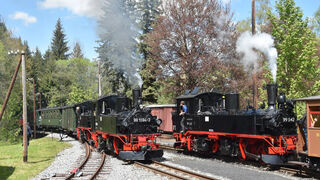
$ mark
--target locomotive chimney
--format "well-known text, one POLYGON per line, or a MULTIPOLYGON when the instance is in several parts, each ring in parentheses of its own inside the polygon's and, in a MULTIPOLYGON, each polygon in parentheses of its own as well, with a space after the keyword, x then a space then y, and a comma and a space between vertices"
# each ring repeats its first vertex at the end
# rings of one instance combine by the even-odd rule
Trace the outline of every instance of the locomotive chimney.
POLYGON ((267 87, 268 103, 268 109, 271 110, 276 108, 277 91, 278 87, 277 84, 267 84, 267 85, 266 89, 267 87))
POLYGON ((239 94, 236 92, 232 92, 225 95, 225 107, 226 109, 229 113, 234 115, 240 108, 239 107, 240 103, 239 102, 239 94))
POLYGON ((142 105, 142 92, 141 88, 137 87, 138 88, 134 88, 132 91, 133 99, 133 106, 136 107, 138 107, 141 103, 142 105))

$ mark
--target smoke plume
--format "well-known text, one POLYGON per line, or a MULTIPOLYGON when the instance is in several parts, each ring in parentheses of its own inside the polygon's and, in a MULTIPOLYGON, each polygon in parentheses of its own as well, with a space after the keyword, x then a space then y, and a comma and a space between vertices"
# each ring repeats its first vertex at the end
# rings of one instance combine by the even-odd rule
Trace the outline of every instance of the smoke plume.
POLYGON ((261 52, 267 57, 269 69, 270 69, 273 79, 274 82, 276 82, 277 64, 277 51, 274 47, 274 41, 271 35, 264 33, 256 33, 255 35, 251 35, 250 31, 245 31, 247 32, 242 33, 238 39, 236 45, 236 51, 239 53, 244 55, 241 60, 243 64, 247 67, 254 66, 254 70, 256 71, 258 63, 259 54, 258 51, 261 52))
POLYGON ((98 20, 98 27, 97 31, 99 36, 100 41, 104 43, 107 46, 97 48, 99 53, 100 59, 105 60, 107 59, 111 63, 113 68, 121 70, 126 76, 129 80, 130 84, 134 85, 137 84, 142 84, 140 74, 137 72, 140 67, 141 62, 139 54, 137 52, 137 38, 139 34, 139 30, 135 21, 134 12, 133 7, 128 7, 125 0, 106 0, 103 6, 103 14, 98 20))

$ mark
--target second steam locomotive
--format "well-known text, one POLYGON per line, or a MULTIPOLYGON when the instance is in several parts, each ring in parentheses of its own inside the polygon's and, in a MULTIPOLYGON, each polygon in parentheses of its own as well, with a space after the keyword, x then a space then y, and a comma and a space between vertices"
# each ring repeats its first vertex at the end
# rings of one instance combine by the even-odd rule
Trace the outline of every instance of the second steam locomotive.
POLYGON ((236 93, 223 94, 212 92, 199 93, 196 91, 177 97, 177 112, 173 114, 173 129, 176 140, 175 146, 190 151, 203 152, 207 153, 209 152, 224 155, 236 156, 243 160, 250 158, 264 162, 264 163, 277 165, 282 164, 290 159, 295 149, 295 145, 297 140, 296 123, 296 117, 294 111, 294 104, 291 100, 287 100, 284 94, 277 95, 277 84, 268 84, 266 88, 268 96, 268 109, 254 109, 240 110, 239 105, 239 95, 236 93), (183 109, 179 105, 182 100, 188 107, 187 113, 183 115, 178 114, 183 109))

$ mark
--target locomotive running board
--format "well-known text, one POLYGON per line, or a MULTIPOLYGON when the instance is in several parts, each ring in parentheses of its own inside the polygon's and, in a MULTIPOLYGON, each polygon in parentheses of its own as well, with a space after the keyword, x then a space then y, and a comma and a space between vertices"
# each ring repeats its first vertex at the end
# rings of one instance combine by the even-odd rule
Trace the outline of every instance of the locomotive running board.
POLYGON ((283 165, 284 163, 280 156, 278 155, 266 155, 262 154, 261 156, 261 160, 265 163, 271 165, 283 165))

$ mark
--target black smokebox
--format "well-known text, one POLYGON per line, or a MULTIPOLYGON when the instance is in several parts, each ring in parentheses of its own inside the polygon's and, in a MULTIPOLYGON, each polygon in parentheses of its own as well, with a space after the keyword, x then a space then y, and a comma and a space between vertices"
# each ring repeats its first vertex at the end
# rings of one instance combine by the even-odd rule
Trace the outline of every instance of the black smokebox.
POLYGON ((276 84, 267 84, 266 90, 267 88, 268 104, 268 109, 275 109, 276 107, 276 103, 277 95, 278 85, 276 84))

